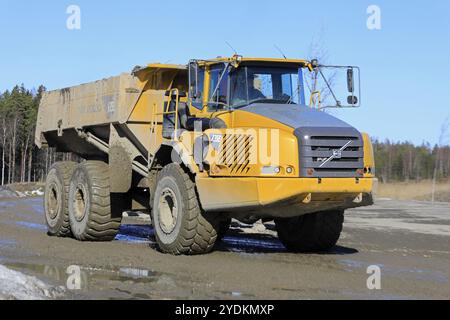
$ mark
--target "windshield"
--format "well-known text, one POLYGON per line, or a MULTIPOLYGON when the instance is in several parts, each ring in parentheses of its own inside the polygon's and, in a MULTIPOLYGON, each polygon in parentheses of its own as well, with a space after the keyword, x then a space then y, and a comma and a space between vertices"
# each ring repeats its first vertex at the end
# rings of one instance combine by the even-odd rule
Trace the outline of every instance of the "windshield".
POLYGON ((284 67, 257 67, 249 66, 239 68, 230 74, 230 105, 235 108, 247 105, 253 103, 278 103, 282 104, 291 103, 297 103, 299 99, 299 94, 302 89, 299 82, 299 69, 284 67))

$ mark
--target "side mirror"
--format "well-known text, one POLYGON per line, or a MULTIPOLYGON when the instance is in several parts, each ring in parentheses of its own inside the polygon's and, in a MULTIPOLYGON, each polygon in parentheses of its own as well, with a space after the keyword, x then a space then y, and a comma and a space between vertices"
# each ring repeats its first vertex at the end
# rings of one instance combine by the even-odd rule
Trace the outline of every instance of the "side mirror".
POLYGON ((347 101, 348 104, 353 106, 358 104, 358 98, 355 96, 348 96, 347 101))
POLYGON ((348 92, 353 93, 354 91, 354 75, 353 68, 349 68, 347 71, 347 84, 348 92))
POLYGON ((198 80, 199 82, 198 75, 199 69, 198 62, 194 60, 191 60, 189 64, 189 95, 191 99, 195 100, 199 99, 198 84, 199 86, 198 80))

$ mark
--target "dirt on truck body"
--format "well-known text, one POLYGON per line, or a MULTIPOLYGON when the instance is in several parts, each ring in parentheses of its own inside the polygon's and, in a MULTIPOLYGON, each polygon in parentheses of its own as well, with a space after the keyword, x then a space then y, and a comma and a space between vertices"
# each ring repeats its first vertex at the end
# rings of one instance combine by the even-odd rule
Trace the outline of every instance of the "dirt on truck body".
MULTIPOLYGON (((123 212, 135 210, 149 213, 155 229, 155 236, 160 251, 173 254, 199 254, 211 251, 228 229, 232 218, 247 222, 275 220, 279 238, 290 251, 324 251, 335 245, 341 234, 345 209, 373 205, 373 191, 376 184, 372 147, 369 136, 323 111, 324 106, 319 90, 310 93, 309 106, 305 96, 304 72, 321 75, 324 68, 315 61, 284 59, 246 58, 235 56, 210 60, 192 60, 187 66, 158 64, 135 68, 132 73, 60 90, 44 93, 37 120, 36 143, 39 147, 56 147, 58 151, 72 152, 87 160, 79 164, 68 162, 56 163, 48 173, 44 202, 48 231, 50 235, 76 238, 81 241, 108 241, 114 239, 120 227, 123 212)), ((333 67, 344 69, 347 75, 348 107, 359 106, 358 67, 333 67)), ((336 107, 345 107, 336 98, 336 107)))

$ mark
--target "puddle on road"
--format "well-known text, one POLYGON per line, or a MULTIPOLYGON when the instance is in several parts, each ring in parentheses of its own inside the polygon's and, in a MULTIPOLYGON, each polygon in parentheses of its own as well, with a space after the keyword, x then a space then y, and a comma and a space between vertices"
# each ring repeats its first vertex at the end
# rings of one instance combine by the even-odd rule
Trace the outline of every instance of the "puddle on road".
MULTIPOLYGON (((220 291, 220 293, 224 295, 228 298, 230 298, 236 300, 254 299, 258 298, 254 295, 245 293, 238 291, 220 291)), ((223 299, 223 297, 217 297, 217 299, 223 299)))
MULTIPOLYGON (((242 229, 253 227, 250 225, 242 225, 238 224, 237 230, 241 229, 236 235, 236 230, 232 230, 230 234, 225 237, 222 242, 218 244, 218 249, 225 251, 248 254, 286 252, 285 248, 278 239, 278 238, 267 234, 249 233, 242 232, 242 229)), ((131 224, 122 224, 120 228, 119 232, 115 239, 117 241, 135 244, 148 244, 155 247, 154 230, 151 225, 131 224)), ((26 221, 28 211, 33 211, 35 217, 37 215, 43 216, 42 198, 25 198, 17 200, 23 203, 26 207, 21 210, 20 216, 24 220, 12 222, 19 226, 40 231, 47 231, 46 225, 41 223, 26 221)), ((11 203, 5 202, 0 205, 10 206, 11 205, 17 206, 17 203, 11 203)))
POLYGON ((5 239, 0 239, 0 248, 14 248, 16 246, 16 242, 15 240, 5 239))
POLYGON ((144 243, 153 244, 154 232, 153 228, 149 225, 136 225, 124 224, 120 226, 119 232, 115 239, 116 241, 120 241, 132 243, 144 243))
POLYGON ((24 197, 22 198, 18 197, 20 198, 15 198, 7 200, 5 199, 1 199, 0 197, 0 208, 3 207, 15 207, 20 206, 27 205, 35 209, 39 212, 43 213, 43 198, 39 197, 34 198, 32 197, 24 197))
POLYGON ((412 298, 413 297, 402 295, 388 294, 374 290, 375 291, 371 291, 369 295, 366 293, 358 293, 351 291, 344 290, 342 293, 343 294, 351 298, 351 299, 360 300, 365 300, 369 299, 374 300, 411 300, 412 298))
POLYGON ((285 248, 278 239, 275 238, 270 240, 264 239, 259 239, 256 237, 242 237, 244 236, 235 237, 227 236, 223 238, 221 245, 219 243, 219 250, 221 249, 227 251, 241 253, 267 253, 286 252, 285 248))
MULTIPOLYGON (((118 234, 115 239, 116 241, 120 241, 132 243, 146 243, 150 244, 154 243, 153 239, 154 235, 153 228, 147 225, 121 225, 118 234)), ((47 226, 43 224, 33 222, 25 221, 16 221, 15 224, 19 226, 31 229, 42 231, 47 231, 47 226)))
POLYGON ((1 202, 0 203, 0 209, 6 208, 10 208, 15 207, 18 205, 14 202, 10 201, 3 201, 1 202))
MULTIPOLYGON (((446 284, 450 283, 450 275, 439 271, 435 271, 427 270, 422 269, 413 267, 414 268, 395 267, 387 266, 383 264, 372 263, 372 265, 376 265, 381 268, 381 272, 389 275, 398 277, 399 276, 411 275, 418 280, 431 281, 436 282, 440 284, 446 284)), ((370 265, 366 262, 354 260, 346 259, 338 261, 342 264, 350 268, 346 270, 352 272, 352 269, 357 269, 366 268, 370 265)))
POLYGON ((120 299, 127 298, 148 299, 152 297, 144 293, 133 292, 133 286, 160 283, 162 278, 166 282, 171 281, 174 283, 169 276, 151 270, 128 267, 119 267, 114 269, 74 265, 65 267, 18 262, 3 258, 4 259, 0 259, 1 264, 11 269, 38 277, 46 282, 56 286, 64 286, 67 290, 67 296, 64 298, 82 298, 87 295, 95 297, 95 291, 99 291, 101 299, 120 299), (115 294, 116 290, 118 294, 115 294))
MULTIPOLYGON (((223 238, 222 242, 217 244, 217 250, 222 251, 226 251, 238 253, 259 254, 267 253, 286 252, 285 248, 278 239, 278 238, 261 234, 241 234, 237 235, 230 235, 223 238)), ((148 225, 130 225, 125 224, 120 227, 119 233, 114 240, 132 243, 146 243, 152 246, 156 245, 154 237, 154 230, 152 226, 148 225)))
MULTIPOLYGON (((241 234, 237 235, 233 235, 225 236, 221 243, 218 243, 217 250, 227 251, 239 253, 257 253, 286 252, 286 249, 276 237, 268 236, 264 234, 241 234)), ((148 225, 139 225, 125 224, 120 227, 119 233, 114 240, 132 243, 147 243, 151 245, 155 245, 154 230, 152 226, 148 225)))
POLYGON ((44 216, 44 209, 42 204, 38 204, 40 205, 33 205, 31 206, 32 210, 32 212, 36 215, 40 216, 44 216))
POLYGON ((29 228, 43 231, 47 231, 47 226, 42 224, 30 222, 24 221, 17 221, 16 223, 17 225, 29 228))
MULTIPOLYGON (((241 254, 254 254, 277 253, 284 253, 288 251, 286 249, 277 237, 265 234, 251 233, 238 233, 234 232, 224 237, 222 241, 217 244, 217 251, 224 251, 233 252, 241 254)), ((115 237, 115 241, 124 242, 134 244, 148 244, 153 247, 156 246, 154 231, 153 227, 149 225, 124 224, 120 226, 118 235, 115 237)), ((46 225, 27 221, 19 221, 15 222, 19 226, 41 231, 47 231, 46 225)), ((325 253, 328 254, 348 254, 349 252, 345 251, 341 251, 337 248, 325 253)))

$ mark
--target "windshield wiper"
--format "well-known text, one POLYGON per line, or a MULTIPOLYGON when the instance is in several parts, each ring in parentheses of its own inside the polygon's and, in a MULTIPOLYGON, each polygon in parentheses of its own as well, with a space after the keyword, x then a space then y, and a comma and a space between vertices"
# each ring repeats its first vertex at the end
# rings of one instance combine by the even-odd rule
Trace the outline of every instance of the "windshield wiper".
POLYGON ((225 76, 225 73, 228 72, 228 68, 230 64, 228 63, 226 63, 223 71, 220 76, 218 80, 218 82, 215 88, 211 97, 214 98, 220 86, 224 76, 225 76))
MULTIPOLYGON (((289 104, 296 104, 293 100, 293 95, 289 97, 289 99, 284 103, 289 104)), ((298 89, 297 91, 299 91, 298 89)))
POLYGON ((261 103, 265 103, 263 102, 270 103, 284 104, 287 102, 278 99, 262 98, 256 98, 258 99, 254 99, 239 105, 232 106, 232 108, 237 109, 245 107, 250 105, 251 104, 260 102, 261 103))

